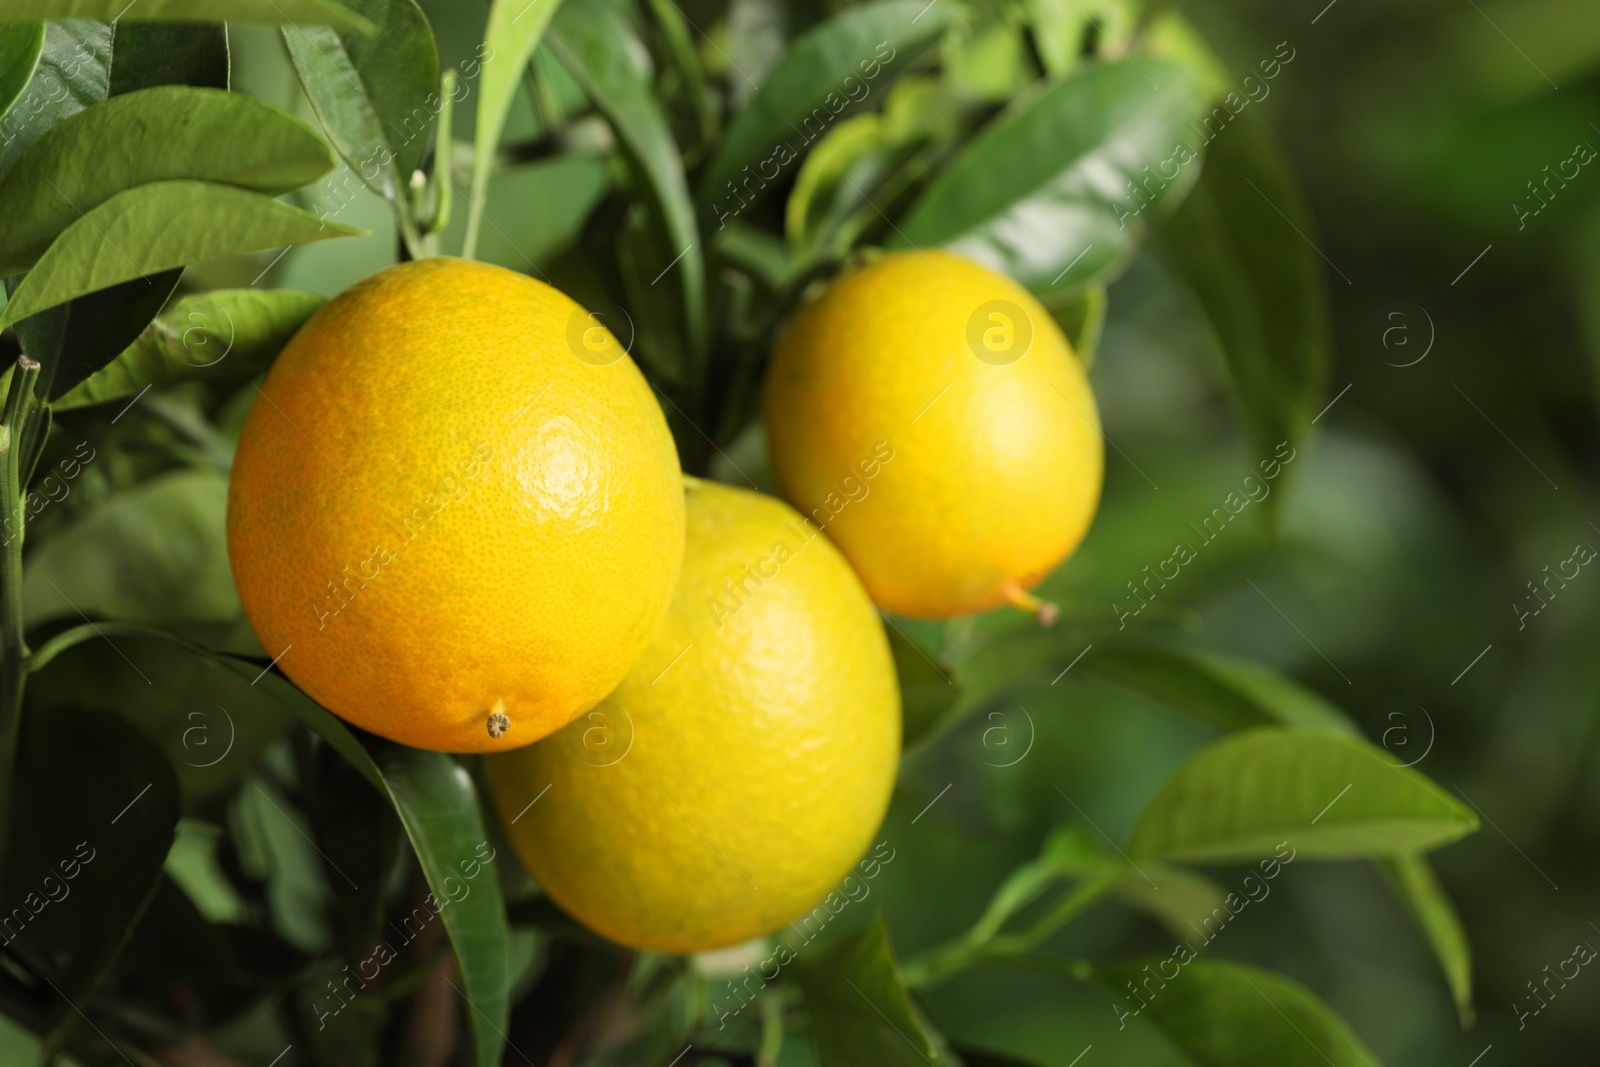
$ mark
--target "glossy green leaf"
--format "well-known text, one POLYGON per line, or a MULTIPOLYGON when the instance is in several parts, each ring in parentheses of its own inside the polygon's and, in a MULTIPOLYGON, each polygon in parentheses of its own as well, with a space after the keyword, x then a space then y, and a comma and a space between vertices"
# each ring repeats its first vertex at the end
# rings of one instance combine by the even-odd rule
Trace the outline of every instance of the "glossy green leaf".
POLYGON ((467 1004, 478 1067, 499 1065, 509 1007, 509 977, 506 947, 510 934, 500 885, 490 864, 495 860, 471 778, 456 760, 447 754, 406 748, 358 732, 327 712, 281 676, 232 656, 215 656, 213 660, 241 674, 251 674, 386 795, 398 813, 435 898, 458 959, 460 989, 467 1004))
POLYGON ((891 244, 895 247, 943 246, 1011 276, 1038 294, 1067 293, 1118 268, 1154 219, 1178 200, 1198 176, 1189 123, 1201 112, 1201 99, 1181 66, 1143 57, 1138 64, 1115 62, 1091 66, 1018 102, 987 126, 930 185, 909 211, 891 244))
POLYGON ((421 751, 373 739, 367 742, 439 904, 459 962, 463 995, 479 1067, 495 1067, 500 1064, 510 1005, 508 943, 510 932, 496 871, 489 865, 498 858, 490 842, 471 777, 457 761, 443 753, 421 751))
MULTIPOLYGON (((233 620, 241 614, 226 555, 225 522, 227 479, 219 473, 196 470, 164 475, 110 498, 36 548, 27 559, 23 583, 24 617, 29 626, 51 619, 109 618, 168 623, 233 620)), ((74 457, 80 465, 73 478, 57 471, 34 486, 25 508, 42 511, 72 493, 82 468, 102 460, 96 449, 85 443, 74 457)))
POLYGON ((119 20, 115 25, 109 95, 116 96, 159 85, 185 85, 227 90, 230 82, 230 57, 226 25, 222 23, 154 22, 119 20))
MULTIPOLYGON (((32 76, 0 124, 0 175, 41 135, 67 118, 111 96, 159 84, 184 84, 227 88, 229 68, 226 31, 222 25, 120 21, 114 26, 101 22, 75 20, 49 22, 32 76)), ((0 31, 16 32, 19 27, 0 22, 0 31)))
POLYGON ((888 634, 900 687, 903 723, 902 747, 911 748, 934 733, 942 720, 956 704, 961 692, 953 669, 939 662, 937 655, 896 628, 890 627, 888 634))
POLYGON ((1381 859, 1379 865, 1391 887, 1427 941, 1440 965, 1451 993, 1463 1028, 1472 1026, 1475 1015, 1472 991, 1472 960, 1471 949, 1455 908, 1424 856, 1408 854, 1381 859))
POLYGON ((484 48, 475 121, 471 210, 462 255, 470 259, 475 253, 482 211, 485 207, 492 167, 502 131, 514 96, 523 83, 523 74, 562 0, 492 0, 484 40, 484 48))
POLYGON ((86 1003, 104 981, 157 888, 178 818, 178 791, 173 775, 156 747, 119 717, 101 711, 33 710, 23 717, 16 767, 18 804, 4 870, 4 884, 15 903, 7 915, 7 952, 50 978, 59 994, 45 1002, 47 1045, 58 1045, 67 1028, 82 1022, 76 1006, 86 1003), (26 918, 18 931, 18 911, 26 918))
POLYGON ((1165 246, 1193 290, 1217 338, 1258 454, 1269 455, 1281 441, 1298 446, 1323 400, 1328 358, 1328 327, 1322 263, 1314 246, 1314 227, 1291 177, 1261 126, 1247 114, 1225 129, 1208 149, 1201 181, 1165 227, 1165 246))
POLYGON ((941 1062, 938 1045, 916 1010, 898 972, 886 922, 880 913, 866 926, 810 948, 795 960, 794 972, 803 992, 820 1067, 906 1067, 941 1062))
POLYGON ((884 0, 847 9, 797 38, 731 123, 721 146, 704 173, 699 193, 708 220, 739 212, 748 199, 755 200, 851 107, 887 90, 895 75, 944 32, 955 12, 949 5, 929 5, 918 0, 884 0))
POLYGON ((1175 956, 1095 965, 1091 978, 1115 998, 1114 1008, 1123 1024, 1140 1021, 1156 1028, 1197 1067, 1381 1067, 1380 1062, 1346 1023, 1312 992, 1281 974, 1237 963, 1192 959, 1185 963, 1175 956))
POLYGON ((42 50, 45 36, 45 26, 41 23, 0 24, 0 122, 32 78, 42 50))
MULTIPOLYGON (((870 233, 885 233, 893 229, 886 215, 897 214, 901 201, 950 149, 974 104, 945 82, 931 77, 904 77, 889 88, 880 112, 867 112, 838 122, 812 146, 797 174, 785 208, 785 231, 792 244, 794 257, 805 264, 842 259, 870 233)), ((719 229, 729 224, 719 220, 719 229)))
MULTIPOLYGON (((14 324, 22 351, 43 365, 35 390, 40 398, 51 402, 113 359, 131 344, 171 297, 181 277, 181 268, 130 280, 53 307, 14 324)), ((8 278, 8 288, 14 292, 21 282, 8 278)))
POLYGON ((370 32, 370 24, 360 15, 334 0, 139 0, 136 7, 123 0, 9 0, 0 15, 3 20, 95 20, 106 23, 125 17, 131 20, 211 21, 328 24, 359 32, 370 32))
POLYGON ((117 194, 69 226, 29 272, 0 316, 0 327, 85 294, 152 273, 222 256, 299 244, 364 232, 315 216, 256 193, 218 184, 195 181, 166 181, 147 184, 117 194))
POLYGON ((313 129, 292 116, 243 94, 213 89, 168 85, 133 92, 95 104, 44 133, 0 180, 0 199, 13 209, 0 216, 0 274, 15 274, 30 268, 64 229, 121 191, 152 182, 187 179, 215 182, 275 195, 310 183, 333 167, 332 155, 313 129))
POLYGON ((1395 765, 1385 752, 1360 740, 1318 730, 1261 728, 1235 734, 1200 751, 1173 772, 1144 809, 1127 850, 1132 857, 1211 861, 1248 861, 1270 855, 1284 841, 1297 855, 1321 860, 1390 855, 1439 847, 1478 829, 1478 817, 1438 786, 1412 769, 1395 765))
MULTIPOLYGON (((39 74, 26 93, 27 107, 7 121, 0 163, 10 163, 14 155, 29 156, 36 137, 54 141, 55 123, 73 126, 83 107, 95 111, 107 93, 121 94, 171 82, 226 88, 229 62, 224 25, 128 22, 109 27, 80 22, 50 24, 39 74)), ((158 312, 177 285, 182 271, 170 270, 127 281, 15 324, 23 349, 45 366, 36 388, 41 399, 53 400, 122 351, 158 312)), ((77 217, 76 208, 93 207, 92 189, 76 188, 77 179, 103 174, 101 151, 115 148, 116 136, 83 147, 85 154, 69 158, 41 183, 36 167, 32 179, 34 202, 0 218, 0 227, 46 221, 47 239, 77 217), (43 193, 51 180, 57 187, 43 193)), ((0 190, 0 203, 27 200, 26 179, 0 190)), ((148 153, 159 158, 172 150, 163 137, 148 153)))
MULTIPOLYGON (((825 213, 830 195, 836 196, 845 180, 854 181, 850 172, 861 167, 864 161, 887 156, 897 147, 882 116, 875 113, 865 113, 839 121, 817 142, 797 171, 795 182, 785 206, 785 233, 791 241, 799 242, 813 236, 819 227, 819 217, 825 213)), ((737 220, 718 220, 719 231, 731 223, 738 226, 737 220)))
POLYGON ((113 31, 111 26, 94 21, 49 22, 33 75, 0 124, 0 175, 42 134, 66 118, 106 98, 109 92, 113 31))
POLYGON ((375 27, 370 35, 339 31, 326 26, 287 25, 281 30, 299 79, 329 137, 351 169, 375 191, 408 213, 411 176, 421 165, 440 103, 438 51, 427 19, 414 0, 354 0, 350 5, 375 27))
POLYGON ((55 402, 57 411, 133 397, 152 385, 158 387, 185 379, 236 380, 264 373, 293 334, 325 302, 319 295, 291 290, 217 290, 182 298, 152 323, 118 357, 55 402))
POLYGON ((565 4, 556 15, 546 35, 550 46, 614 129, 630 160, 645 178, 666 239, 666 258, 672 262, 651 284, 662 280, 666 274, 675 274, 682 296, 688 348, 698 354, 704 339, 705 274, 703 252, 681 160, 671 132, 649 81, 629 57, 634 51, 644 51, 635 34, 607 2, 565 4))
POLYGON ((1360 733, 1349 718, 1321 697, 1270 670, 1253 663, 1168 648, 1127 646, 1108 648, 1084 658, 1082 668, 1153 699, 1217 729, 1232 731, 1256 726, 1277 725, 1325 730, 1357 737, 1360 733))

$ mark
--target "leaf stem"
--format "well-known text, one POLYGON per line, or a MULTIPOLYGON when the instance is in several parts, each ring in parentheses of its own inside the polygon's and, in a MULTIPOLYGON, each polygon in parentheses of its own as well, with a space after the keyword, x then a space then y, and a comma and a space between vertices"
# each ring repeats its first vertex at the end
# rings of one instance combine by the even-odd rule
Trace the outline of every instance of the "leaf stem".
POLYGON ((24 691, 28 652, 23 628, 22 581, 22 551, 24 518, 23 469, 27 427, 36 402, 34 392, 41 365, 25 355, 19 358, 0 421, 0 516, 0 534, 5 538, 0 550, 0 856, 4 855, 9 831, 16 750, 24 691))
POLYGON ((993 932, 993 924, 982 920, 962 937, 934 948, 905 964, 902 970, 903 980, 908 987, 923 988, 938 984, 964 969, 983 963, 1031 957, 1038 945, 1112 891, 1126 876, 1120 865, 1109 865, 1104 869, 1085 878, 1030 927, 1017 934, 999 935, 993 932))

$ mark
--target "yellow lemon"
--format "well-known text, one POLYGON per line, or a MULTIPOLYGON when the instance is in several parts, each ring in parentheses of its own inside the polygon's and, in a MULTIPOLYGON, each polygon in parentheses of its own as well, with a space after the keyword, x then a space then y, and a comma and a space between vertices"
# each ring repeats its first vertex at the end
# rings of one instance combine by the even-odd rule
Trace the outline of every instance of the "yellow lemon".
POLYGON ((890 255, 838 280, 794 317, 777 346, 766 386, 765 411, 773 469, 782 493, 838 544, 879 606, 902 615, 935 618, 973 613, 1010 601, 1034 610, 1042 606, 1026 593, 1069 555, 1084 537, 1096 509, 1103 475, 1103 451, 1096 407, 1083 369, 1057 325, 1032 296, 1008 278, 954 254, 933 250, 890 255))
POLYGON ((328 709, 367 730, 415 747, 461 752, 504 750, 545 737, 613 688, 646 644, 669 599, 683 550, 683 499, 675 447, 650 387, 613 339, 579 305, 548 285, 497 267, 442 257, 395 266, 363 280, 325 305, 290 341, 261 385, 238 445, 228 501, 228 549, 240 600, 261 643, 293 681, 328 709))
POLYGON ((882 624, 838 551, 785 504, 759 494, 691 480, 687 492, 687 542, 680 585, 653 641, 611 696, 554 738, 489 760, 491 789, 503 824, 525 866, 555 902, 603 936, 636 948, 678 953, 708 950, 765 934, 796 918, 834 888, 868 846, 888 803, 899 759, 900 713, 897 681, 882 624))

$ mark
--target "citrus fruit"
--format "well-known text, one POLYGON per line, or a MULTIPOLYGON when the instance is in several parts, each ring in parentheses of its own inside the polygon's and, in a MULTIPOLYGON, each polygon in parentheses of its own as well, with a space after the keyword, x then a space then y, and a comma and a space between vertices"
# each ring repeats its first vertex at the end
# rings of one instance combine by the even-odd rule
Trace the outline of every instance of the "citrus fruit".
POLYGON ((776 347, 763 401, 773 469, 783 495, 835 540, 880 607, 907 616, 941 618, 981 611, 1010 601, 1032 609, 1042 606, 1026 592, 1068 556, 1085 535, 1097 505, 1104 467, 1097 410, 1085 375, 1062 332, 1041 305, 1012 280, 954 254, 931 250, 890 255, 840 279, 795 315, 776 347))
POLYGON ((670 597, 683 549, 683 500, 675 447, 651 389, 611 336, 572 300, 545 284, 501 268, 440 257, 391 267, 354 285, 319 310, 285 346, 260 388, 239 440, 228 501, 228 549, 241 604, 263 646, 292 680, 325 707, 366 730, 415 747, 457 752, 492 751, 526 744, 554 731, 614 687, 648 639, 670 597))
POLYGON ((703 951, 751 939, 790 922, 828 893, 868 846, 888 803, 899 757, 900 715, 897 681, 882 624, 838 550, 782 502, 756 493, 690 480, 686 493, 688 535, 679 587, 654 639, 612 695, 555 737, 489 760, 489 778, 502 823, 524 865, 554 901, 592 929, 626 946, 665 952, 703 951))

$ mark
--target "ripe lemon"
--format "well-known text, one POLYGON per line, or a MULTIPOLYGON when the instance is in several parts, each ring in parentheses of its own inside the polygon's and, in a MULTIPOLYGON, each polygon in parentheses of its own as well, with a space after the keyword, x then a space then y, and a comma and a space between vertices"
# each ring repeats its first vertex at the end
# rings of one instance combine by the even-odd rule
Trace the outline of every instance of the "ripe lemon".
POLYGON ((766 385, 765 410, 773 469, 784 496, 822 527, 840 547, 880 607, 907 616, 942 618, 985 610, 1009 601, 1034 610, 1044 606, 1025 593, 1070 554, 1085 535, 1097 505, 1104 468, 1097 410, 1084 371, 1057 325, 1031 295, 1009 279, 950 252, 932 251, 890 255, 833 283, 820 298, 797 313, 778 343, 766 385))
POLYGON ((412 746, 454 752, 495 751, 526 744, 554 731, 615 686, 646 642, 669 599, 683 550, 683 500, 675 446, 648 384, 604 329, 563 293, 527 277, 493 266, 440 257, 389 268, 361 281, 325 305, 287 344, 261 386, 239 441, 228 500, 228 549, 240 600, 261 643, 292 680, 327 708, 362 728, 412 746))
POLYGON ((611 696, 554 738, 489 760, 491 792, 519 858, 552 899, 587 926, 620 944, 663 952, 697 952, 740 942, 781 927, 824 898, 867 848, 887 806, 899 759, 900 713, 896 678, 882 624, 838 550, 783 503, 759 494, 691 480, 687 492, 687 544, 680 583, 654 640, 611 696))

